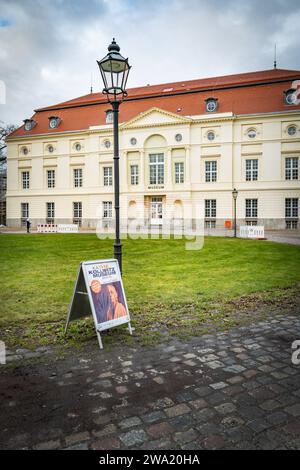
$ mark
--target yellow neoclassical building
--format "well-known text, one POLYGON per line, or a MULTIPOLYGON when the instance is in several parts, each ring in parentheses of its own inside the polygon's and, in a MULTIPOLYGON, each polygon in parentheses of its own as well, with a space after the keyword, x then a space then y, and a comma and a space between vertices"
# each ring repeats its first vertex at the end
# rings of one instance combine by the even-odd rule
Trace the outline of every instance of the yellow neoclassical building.
MULTIPOLYGON (((268 229, 298 229, 300 188, 299 179, 300 133, 300 108, 297 85, 300 75, 299 71, 273 69, 265 71, 135 88, 128 90, 128 96, 120 108, 120 177, 121 218, 124 223, 137 219, 146 227, 187 220, 193 225, 198 220, 204 220, 205 227, 212 229, 230 227, 234 218, 232 190, 237 189, 237 225, 263 225, 268 229)), ((8 138, 7 227, 20 227, 28 217, 34 226, 41 223, 76 223, 85 228, 95 228, 99 220, 106 229, 113 221, 113 137, 111 108, 101 93, 91 93, 86 96, 37 110, 32 117, 24 120, 24 124, 8 138)))

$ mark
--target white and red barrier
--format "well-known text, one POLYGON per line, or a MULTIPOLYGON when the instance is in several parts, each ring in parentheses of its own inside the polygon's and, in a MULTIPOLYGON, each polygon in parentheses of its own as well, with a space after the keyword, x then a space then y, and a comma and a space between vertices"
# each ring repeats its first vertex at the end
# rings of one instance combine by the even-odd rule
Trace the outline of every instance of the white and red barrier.
POLYGON ((40 233, 77 233, 78 231, 78 225, 76 224, 38 224, 37 227, 37 232, 40 233))

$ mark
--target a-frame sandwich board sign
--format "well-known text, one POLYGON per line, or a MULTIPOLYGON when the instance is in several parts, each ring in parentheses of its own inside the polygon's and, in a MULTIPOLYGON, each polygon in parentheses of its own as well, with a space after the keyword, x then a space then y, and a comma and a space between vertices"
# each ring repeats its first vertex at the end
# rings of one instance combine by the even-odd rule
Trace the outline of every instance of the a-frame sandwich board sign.
POLYGON ((129 333, 132 334, 129 311, 118 262, 115 258, 107 260, 98 260, 81 262, 78 271, 77 277, 67 317, 65 328, 65 334, 70 321, 92 314, 94 322, 100 349, 102 349, 103 345, 101 337, 101 331, 126 323, 128 324, 129 333))

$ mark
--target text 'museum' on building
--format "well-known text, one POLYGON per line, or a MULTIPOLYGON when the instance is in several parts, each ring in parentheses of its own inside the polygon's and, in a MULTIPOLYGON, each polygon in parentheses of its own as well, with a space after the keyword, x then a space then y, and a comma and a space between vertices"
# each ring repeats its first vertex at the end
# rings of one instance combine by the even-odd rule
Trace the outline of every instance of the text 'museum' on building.
MULTIPOLYGON (((120 109, 121 219, 125 220, 140 219, 145 226, 159 225, 166 221, 176 221, 204 219, 205 226, 211 229, 228 227, 234 218, 232 190, 237 188, 237 225, 263 225, 268 229, 299 228, 299 209, 300 105, 295 92, 300 75, 300 71, 273 69, 264 71, 129 89, 128 96, 120 109)), ((8 138, 7 226, 18 227, 29 217, 34 226, 41 223, 77 223, 86 228, 95 228, 99 221, 109 226, 114 216, 112 117, 109 104, 100 92, 91 94, 39 110, 8 138)))

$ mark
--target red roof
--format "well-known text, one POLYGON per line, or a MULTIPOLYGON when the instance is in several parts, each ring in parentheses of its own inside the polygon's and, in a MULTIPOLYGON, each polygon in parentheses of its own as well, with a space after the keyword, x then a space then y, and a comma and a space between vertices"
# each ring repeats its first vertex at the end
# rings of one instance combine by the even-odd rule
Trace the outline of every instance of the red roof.
MULTIPOLYGON (((237 115, 266 113, 300 109, 300 105, 286 105, 284 101, 284 91, 291 88, 293 80, 300 79, 300 71, 274 69, 263 71, 178 82, 134 88, 128 90, 128 96, 120 108, 120 122, 125 122, 154 106, 183 116, 205 114, 205 99, 211 97, 218 98, 218 108, 217 113, 232 112, 237 115)), ((90 93, 90 94, 48 107, 37 109, 32 118, 38 123, 32 130, 26 132, 23 125, 10 136, 26 136, 88 129, 92 126, 105 124, 105 111, 110 108, 105 96, 100 93, 90 93), (49 129, 49 123, 48 118, 53 115, 58 116, 62 121, 57 129, 49 129)))

